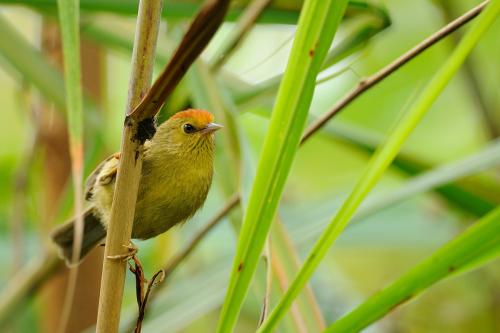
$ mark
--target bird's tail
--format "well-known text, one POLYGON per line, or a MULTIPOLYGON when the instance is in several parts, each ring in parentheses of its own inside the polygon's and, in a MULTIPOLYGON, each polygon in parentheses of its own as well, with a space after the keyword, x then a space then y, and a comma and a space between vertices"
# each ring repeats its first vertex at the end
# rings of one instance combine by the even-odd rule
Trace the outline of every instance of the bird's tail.
POLYGON ((69 266, 78 264, 88 253, 91 250, 101 241, 106 237, 106 230, 97 217, 93 214, 93 206, 85 211, 84 216, 84 229, 81 252, 79 260, 76 262, 72 262, 74 233, 74 225, 75 221, 74 219, 54 229, 51 233, 51 238, 58 247, 60 256, 65 260, 67 265, 69 266))

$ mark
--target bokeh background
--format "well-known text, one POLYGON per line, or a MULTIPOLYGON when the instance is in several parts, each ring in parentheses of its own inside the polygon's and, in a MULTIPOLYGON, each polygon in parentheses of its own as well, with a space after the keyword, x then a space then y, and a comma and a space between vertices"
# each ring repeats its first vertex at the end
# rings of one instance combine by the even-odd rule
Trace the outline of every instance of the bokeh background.
MULTIPOLYGON (((500 134, 500 22, 496 22, 405 144, 402 155, 415 169, 393 165, 367 201, 367 210, 342 235, 311 280, 311 304, 315 304, 327 324, 408 270, 500 202, 500 174, 498 165, 468 176, 454 179, 474 197, 453 201, 454 193, 431 190, 383 204, 384 200, 406 187, 418 173, 461 160, 488 147, 500 134)), ((50 228, 72 216, 72 195, 66 127, 55 82, 40 69, 40 57, 55 71, 61 71, 60 39, 53 2, 29 1, 0 1, 0 186, 0 290, 5 296, 29 273, 18 274, 35 265, 45 252, 50 228), (38 80, 55 89, 50 99, 38 80), (24 46, 36 53, 25 53, 24 46)), ((235 26, 234 22, 227 22, 163 108, 160 119, 191 105, 213 111, 224 125, 225 118, 213 106, 218 104, 235 119, 238 134, 245 141, 246 157, 236 161, 225 137, 218 137, 219 151, 214 183, 205 207, 189 222, 153 240, 136 242, 147 276, 151 276, 182 248, 214 213, 223 206, 230 193, 246 180, 263 142, 276 92, 272 87, 249 98, 247 93, 263 86, 284 70, 293 39, 300 2, 294 1, 273 1, 271 13, 263 17, 219 71, 206 77, 207 67, 235 26)), ((286 240, 276 241, 276 266, 304 257, 319 234, 354 185, 371 155, 370 148, 379 144, 429 78, 437 71, 462 35, 467 26, 425 52, 351 104, 322 131, 301 148, 294 163, 278 213, 286 240)), ((134 12, 116 2, 115 10, 104 10, 88 1, 89 6, 82 11, 82 64, 84 87, 89 103, 86 108, 86 176, 100 160, 119 149, 130 69, 130 46, 134 32, 134 12)), ((236 210, 210 233, 193 253, 166 282, 149 306, 143 332, 209 332, 214 331, 229 275, 241 210, 236 210)), ((454 18, 480 2, 471 0, 411 1, 386 0, 371 3, 386 14, 391 24, 375 33, 320 75, 338 74, 317 86, 310 112, 313 116, 325 113, 362 78, 372 74, 454 18)), ((500 332, 500 262, 496 260, 477 270, 439 282, 415 300, 393 311, 390 315, 368 328, 366 332, 500 332)), ((40 285, 30 287, 31 291, 1 325, 12 332, 56 332, 63 304, 67 272, 59 270, 40 285)), ((96 315, 102 255, 100 247, 82 266, 68 332, 91 330, 96 315)), ((189 20, 189 8, 197 8, 197 1, 165 0, 185 11, 167 13, 161 28, 157 61, 159 73, 189 20)), ((254 332, 260 314, 265 276, 262 263, 240 318, 237 332, 254 332)), ((301 327, 299 315, 291 313, 279 328, 280 332, 313 332, 322 327, 321 319, 305 317, 301 327)), ((362 11, 343 21, 334 46, 374 19, 362 11)), ((134 280, 128 275, 122 318, 124 331, 136 318, 134 280)), ((277 290, 287 280, 277 274, 273 289, 277 290)))

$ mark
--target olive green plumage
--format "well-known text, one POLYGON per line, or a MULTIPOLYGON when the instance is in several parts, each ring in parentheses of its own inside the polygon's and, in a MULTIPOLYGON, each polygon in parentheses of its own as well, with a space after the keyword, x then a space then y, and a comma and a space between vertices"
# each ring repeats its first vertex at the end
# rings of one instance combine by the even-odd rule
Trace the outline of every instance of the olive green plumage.
MULTIPOLYGON (((154 237, 166 231, 175 225, 185 221, 193 215, 204 203, 212 181, 215 146, 214 132, 222 126, 212 123, 213 116, 204 110, 187 110, 176 114, 160 126, 151 141, 146 142, 144 149, 142 172, 136 205, 132 234, 132 238, 146 239, 154 237)), ((85 228, 82 257, 105 237, 105 228, 109 220, 119 158, 119 154, 115 154, 101 163, 87 180, 86 197, 91 204, 85 216, 85 228), (94 223, 96 217, 102 225, 94 223)), ((73 230, 72 221, 54 230, 51 237, 60 248, 62 256, 70 263, 73 230)))

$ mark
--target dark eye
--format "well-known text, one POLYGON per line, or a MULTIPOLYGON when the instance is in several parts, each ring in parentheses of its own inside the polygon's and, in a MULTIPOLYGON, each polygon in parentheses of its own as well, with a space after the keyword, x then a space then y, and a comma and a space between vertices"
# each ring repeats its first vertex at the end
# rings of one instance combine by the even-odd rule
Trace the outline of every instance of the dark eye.
POLYGON ((188 123, 189 124, 184 124, 183 127, 184 132, 188 134, 192 133, 196 131, 196 128, 192 125, 188 123))

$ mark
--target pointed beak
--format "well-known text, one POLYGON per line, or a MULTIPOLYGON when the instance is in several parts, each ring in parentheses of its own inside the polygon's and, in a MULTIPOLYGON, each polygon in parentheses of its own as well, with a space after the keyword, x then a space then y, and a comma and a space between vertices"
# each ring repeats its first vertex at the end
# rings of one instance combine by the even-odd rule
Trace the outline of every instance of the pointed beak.
POLYGON ((212 133, 222 128, 223 128, 223 126, 215 123, 208 123, 202 130, 203 133, 212 133))

